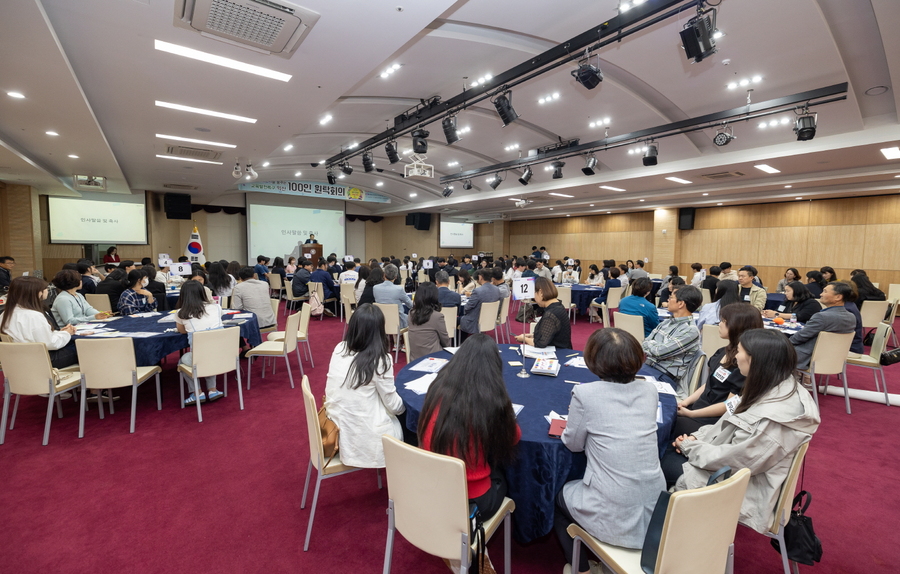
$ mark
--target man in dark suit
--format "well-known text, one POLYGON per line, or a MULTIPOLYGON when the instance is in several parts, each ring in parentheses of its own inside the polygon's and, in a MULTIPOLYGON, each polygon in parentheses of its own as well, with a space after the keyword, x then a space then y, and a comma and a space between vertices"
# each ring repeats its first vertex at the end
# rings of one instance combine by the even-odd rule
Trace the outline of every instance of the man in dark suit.
POLYGON ((305 241, 305 244, 310 244, 317 243, 317 241, 314 234, 310 234, 309 238, 305 241))
POLYGON ((441 270, 435 274, 435 282, 438 288, 439 300, 441 307, 459 307, 461 304, 461 295, 449 289, 449 276, 445 271, 441 270))
POLYGON ((846 300, 852 297, 852 289, 848 284, 840 282, 831 282, 824 288, 820 300, 826 307, 819 312, 814 314, 801 330, 790 337, 790 341, 795 347, 798 359, 797 369, 804 370, 809 368, 810 361, 819 333, 823 332, 844 333, 853 333, 856 328, 856 318, 844 306, 846 300))
POLYGON ((464 341, 468 336, 479 332, 479 320, 482 303, 488 303, 500 301, 500 292, 498 288, 491 283, 491 271, 488 269, 481 269, 476 272, 475 277, 479 286, 473 291, 466 304, 464 309, 465 313, 460 320, 460 329, 462 333, 461 337, 464 341))

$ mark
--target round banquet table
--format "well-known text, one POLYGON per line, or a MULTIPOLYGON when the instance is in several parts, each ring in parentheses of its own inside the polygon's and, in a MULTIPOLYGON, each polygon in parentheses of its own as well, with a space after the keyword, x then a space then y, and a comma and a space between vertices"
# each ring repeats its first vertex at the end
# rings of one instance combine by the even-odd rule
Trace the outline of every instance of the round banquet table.
MULTIPOLYGON (((549 424, 544 417, 552 410, 562 415, 567 414, 573 384, 564 381, 583 383, 596 381, 597 377, 587 369, 563 365, 557 377, 532 374, 528 379, 515 376, 522 368, 510 366, 509 361, 522 361, 517 351, 506 345, 500 345, 504 379, 512 402, 525 406, 516 417, 522 432, 515 462, 506 469, 508 496, 516 502, 513 524, 513 533, 519 542, 526 543, 551 532, 553 524, 555 496, 566 482, 583 477, 587 460, 584 453, 573 453, 557 438, 548 436, 549 424)), ((396 387, 406 407, 406 423, 409 430, 415 433, 425 397, 405 388, 404 384, 426 374, 409 369, 426 357, 422 357, 402 369, 395 379, 396 387)), ((677 411, 675 394, 659 393, 663 423, 658 423, 657 437, 661 455, 669 441, 677 411)), ((572 350, 557 350, 557 356, 562 363, 582 354, 572 350)), ((450 359, 451 353, 442 351, 426 356, 450 359)), ((534 359, 524 359, 525 366, 530 372, 534 359)))
POLYGON ((782 305, 786 303, 786 297, 784 293, 767 293, 767 300, 764 309, 769 310, 777 310, 778 306, 782 305))
MULTIPOLYGON (((134 343, 135 357, 137 366, 155 366, 165 357, 171 353, 188 347, 188 335, 177 333, 175 322, 159 323, 165 314, 161 314, 150 317, 141 317, 125 316, 103 323, 103 328, 108 328, 121 333, 125 337, 132 333, 157 333, 148 337, 131 337, 134 343)), ((236 320, 244 322, 239 325, 241 337, 246 338, 251 346, 258 346, 262 341, 256 316, 251 314, 253 316, 236 320)), ((222 316, 224 321, 230 320, 227 314, 222 316)), ((228 314, 245 313, 237 311, 232 311, 228 314)), ((73 339, 83 338, 77 334, 73 339)), ((100 338, 89 336, 85 338, 100 338)))
MULTIPOLYGON (((572 303, 576 305, 579 314, 587 314, 591 302, 602 293, 602 287, 582 284, 572 284, 572 303)), ((647 299, 655 304, 655 297, 662 284, 662 279, 651 279, 651 292, 647 295, 647 299)), ((556 284, 557 287, 565 286, 562 284, 556 284)))

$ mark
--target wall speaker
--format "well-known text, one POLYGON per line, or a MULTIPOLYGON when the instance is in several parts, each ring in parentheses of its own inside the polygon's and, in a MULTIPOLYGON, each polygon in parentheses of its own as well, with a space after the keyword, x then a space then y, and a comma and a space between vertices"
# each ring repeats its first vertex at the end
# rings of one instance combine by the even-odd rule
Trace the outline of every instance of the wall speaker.
POLYGON ((413 226, 415 223, 415 214, 411 213, 407 213, 409 214, 406 214, 405 225, 409 226, 413 226))
POLYGON ((419 230, 427 231, 430 229, 431 221, 431 213, 415 213, 414 229, 419 230))
POLYGON ((678 230, 693 230, 694 228, 695 213, 696 209, 691 207, 689 208, 679 208, 678 230))
POLYGON ((164 209, 167 219, 177 219, 188 220, 192 219, 191 199, 191 195, 187 194, 166 193, 164 196, 164 209))

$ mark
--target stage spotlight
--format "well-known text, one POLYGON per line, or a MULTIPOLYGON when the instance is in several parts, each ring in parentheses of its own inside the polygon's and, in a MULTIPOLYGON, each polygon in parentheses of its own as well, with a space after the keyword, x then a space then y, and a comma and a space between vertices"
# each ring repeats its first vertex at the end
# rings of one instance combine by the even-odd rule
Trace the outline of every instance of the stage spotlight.
POLYGON ((727 145, 734 139, 736 139, 731 128, 723 128, 719 130, 714 138, 714 143, 718 146, 723 146, 727 145))
POLYGON ((816 114, 808 114, 808 113, 798 117, 795 124, 794 131, 797 135, 797 141, 807 141, 812 139, 816 136, 817 120, 816 114))
POLYGON ((493 180, 489 183, 489 186, 495 191, 502 181, 498 173, 497 175, 495 175, 493 180))
POLYGON ((565 166, 565 163, 561 161, 555 161, 550 164, 553 169, 552 179, 559 179, 563 178, 562 168, 565 166))
POLYGON ((427 139, 431 133, 426 130, 420 128, 413 131, 411 135, 413 142, 413 153, 418 154, 426 154, 428 150, 428 144, 427 139))
POLYGON ((597 174, 595 169, 598 162, 595 156, 592 156, 587 157, 585 167, 581 169, 583 173, 588 176, 597 174))
POLYGON ((658 146, 652 143, 648 145, 643 157, 643 166, 653 166, 658 164, 658 146))
POLYGON ((329 169, 327 172, 327 180, 329 184, 334 185, 337 183, 337 179, 333 171, 329 169))
POLYGON ((252 181, 257 179, 258 178, 258 174, 253 168, 252 164, 248 163, 246 167, 246 172, 248 176, 248 179, 252 181))
POLYGON ((373 161, 373 155, 369 152, 365 152, 362 156, 362 162, 365 172, 368 173, 374 171, 375 167, 373 161))
POLYGON ((353 171, 353 167, 348 163, 350 162, 344 162, 341 166, 340 168, 343 173, 347 175, 351 175, 353 171))
POLYGON ((442 194, 444 198, 448 197, 452 194, 453 190, 451 186, 447 185, 443 188, 442 194))
POLYGON ((529 167, 526 167, 525 171, 522 176, 518 180, 523 186, 528 184, 533 175, 533 172, 529 165, 529 167))
POLYGON ((400 158, 397 149, 396 142, 388 142, 385 146, 385 151, 390 164, 394 164, 400 161, 400 158))
POLYGON ((457 127, 457 120, 455 116, 447 116, 442 122, 442 128, 448 145, 455 143, 461 139, 458 134, 457 127))
POLYGON ((241 163, 237 162, 232 173, 233 177, 239 180, 242 176, 240 164, 241 163))
POLYGON ((687 59, 692 60, 696 63, 717 52, 716 42, 712 35, 716 27, 716 12, 714 8, 704 12, 700 12, 686 24, 680 34, 683 46, 687 59))
POLYGON ((507 91, 495 98, 492 102, 504 126, 505 127, 520 117, 513 108, 511 102, 511 91, 507 91))
POLYGON ((471 190, 473 186, 472 185, 471 180, 465 180, 462 186, 463 189, 466 190, 471 190))
POLYGON ((589 63, 588 50, 585 50, 585 58, 579 62, 579 67, 571 72, 571 74, 575 80, 589 90, 595 88, 603 79, 603 74, 599 67, 589 63))

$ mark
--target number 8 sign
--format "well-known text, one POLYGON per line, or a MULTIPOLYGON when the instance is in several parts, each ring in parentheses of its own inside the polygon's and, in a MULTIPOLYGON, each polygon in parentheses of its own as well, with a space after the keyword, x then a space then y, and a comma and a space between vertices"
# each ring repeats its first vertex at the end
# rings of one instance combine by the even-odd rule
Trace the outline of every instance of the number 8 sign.
POLYGON ((513 279, 513 298, 516 300, 533 299, 535 294, 534 277, 527 277, 523 278, 517 278, 513 279))

